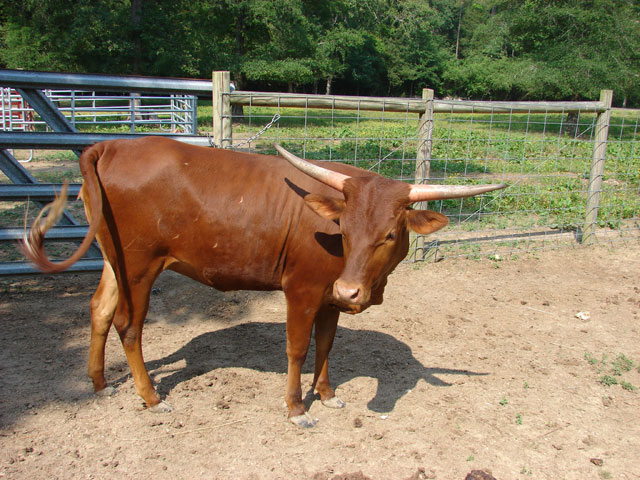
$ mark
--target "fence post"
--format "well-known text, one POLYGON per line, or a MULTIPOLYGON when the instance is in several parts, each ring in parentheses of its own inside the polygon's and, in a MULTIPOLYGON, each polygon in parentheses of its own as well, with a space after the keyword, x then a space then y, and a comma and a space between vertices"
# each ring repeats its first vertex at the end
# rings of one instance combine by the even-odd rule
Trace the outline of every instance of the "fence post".
POLYGON ((587 195, 586 212, 582 235, 582 244, 591 244, 595 242, 595 235, 603 176, 610 119, 613 94, 613 90, 602 90, 600 96, 600 102, 605 105, 606 110, 598 114, 594 139, 594 143, 587 195))
POLYGON ((230 97, 230 71, 214 71, 212 75, 213 136, 215 144, 221 147, 231 146, 232 138, 231 108, 230 97))
MULTIPOLYGON (((432 138, 434 122, 434 110, 433 106, 434 90, 430 89, 424 88, 422 94, 422 98, 425 102, 425 111, 419 115, 418 132, 418 140, 415 173, 414 175, 416 183, 423 183, 430 177, 430 167, 432 147, 432 138)), ((424 250, 424 236, 418 235, 416 241, 416 245, 415 260, 424 260, 426 252, 424 250)), ((427 202, 420 202, 416 204, 416 209, 423 209, 427 208, 427 202)))
POLYGON ((434 121, 434 111, 433 106, 434 90, 425 88, 422 93, 422 97, 425 102, 425 112, 420 114, 418 128, 418 144, 416 161, 415 176, 417 183, 424 183, 425 179, 429 178, 430 174, 430 168, 432 145, 432 137, 434 121))

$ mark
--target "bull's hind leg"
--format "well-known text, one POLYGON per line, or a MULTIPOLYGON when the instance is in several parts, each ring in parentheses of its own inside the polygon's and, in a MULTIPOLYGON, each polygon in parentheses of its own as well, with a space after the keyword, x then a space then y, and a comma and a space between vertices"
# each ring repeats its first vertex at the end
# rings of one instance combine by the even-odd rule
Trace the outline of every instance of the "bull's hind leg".
POLYGON ((345 407, 345 403, 335 395, 335 393, 330 384, 329 378, 328 363, 329 353, 332 347, 338 323, 339 311, 329 306, 325 306, 317 313, 315 324, 315 333, 316 349, 315 370, 313 384, 314 389, 320 396, 323 405, 332 408, 341 408, 345 407))
POLYGON ((114 272, 109 262, 105 260, 101 280, 91 302, 91 334, 89 356, 88 375, 92 380, 95 393, 102 395, 110 395, 115 392, 113 388, 108 387, 104 374, 105 356, 105 347, 108 334, 113 318, 118 299, 118 288, 114 272))
POLYGON ((148 311, 150 291, 153 283, 161 271, 161 260, 154 265, 149 263, 145 272, 136 277, 129 274, 130 279, 119 281, 119 296, 115 312, 113 323, 120 337, 128 362, 138 395, 142 398, 150 410, 156 412, 168 412, 173 410, 167 403, 163 402, 153 386, 144 362, 142 350, 142 332, 144 321, 148 311))

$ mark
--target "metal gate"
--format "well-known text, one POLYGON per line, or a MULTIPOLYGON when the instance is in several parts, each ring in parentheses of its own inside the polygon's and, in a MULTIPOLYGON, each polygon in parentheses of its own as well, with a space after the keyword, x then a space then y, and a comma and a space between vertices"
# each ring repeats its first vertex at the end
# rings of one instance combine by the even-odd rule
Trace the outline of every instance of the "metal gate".
MULTIPOLYGON (((10 89, 18 93, 21 99, 33 109, 52 132, 31 131, 26 126, 32 124, 24 117, 7 119, 7 126, 20 126, 0 133, 0 169, 13 184, 0 184, 0 201, 23 201, 28 199, 40 207, 49 202, 61 191, 61 184, 41 184, 16 160, 11 149, 23 148, 72 150, 78 157, 85 147, 97 142, 117 138, 134 138, 143 134, 107 134, 81 133, 44 93, 45 89, 81 90, 136 93, 141 94, 188 95, 206 99, 211 99, 212 81, 179 79, 55 73, 9 70, 0 70, 0 83, 3 93, 10 89)), ((81 225, 66 211, 58 226, 50 231, 46 238, 56 241, 80 241, 86 233, 87 225, 81 225)), ((103 262, 99 249, 95 244, 87 255, 67 271, 71 272, 101 270, 103 262)), ((38 273, 35 268, 24 262, 0 262, 0 275, 16 275, 38 273)), ((0 242, 14 242, 22 237, 23 231, 19 228, 1 228, 0 233, 0 242)), ((166 135, 177 140, 193 144, 209 145, 207 138, 184 134, 166 135)), ((71 199, 78 195, 80 184, 72 184, 68 194, 71 199)))

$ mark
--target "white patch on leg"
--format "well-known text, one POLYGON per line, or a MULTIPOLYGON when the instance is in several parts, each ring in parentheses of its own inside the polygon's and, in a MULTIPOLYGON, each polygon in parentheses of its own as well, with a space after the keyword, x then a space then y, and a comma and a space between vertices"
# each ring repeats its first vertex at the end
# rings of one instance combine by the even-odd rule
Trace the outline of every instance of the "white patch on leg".
POLYGON ((111 386, 108 386, 103 389, 96 392, 94 392, 96 396, 103 397, 110 397, 116 394, 117 393, 117 389, 116 388, 111 386))
POLYGON ((322 401, 322 404, 326 407, 336 409, 340 409, 345 407, 346 403, 336 396, 335 396, 325 401, 322 401))
POLYGON ((150 412, 155 413, 169 413, 173 411, 173 407, 164 401, 161 401, 161 402, 153 406, 147 408, 150 412))
POLYGON ((316 424, 318 420, 313 418, 307 411, 302 415, 295 416, 293 417, 289 417, 289 421, 294 424, 300 427, 305 428, 312 428, 316 424))

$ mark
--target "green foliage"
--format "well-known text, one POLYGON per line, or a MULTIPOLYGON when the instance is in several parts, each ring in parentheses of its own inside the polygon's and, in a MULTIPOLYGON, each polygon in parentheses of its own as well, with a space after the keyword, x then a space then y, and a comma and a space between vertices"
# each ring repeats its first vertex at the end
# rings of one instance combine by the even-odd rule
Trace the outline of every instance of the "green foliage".
POLYGON ((606 374, 601 377, 599 381, 600 381, 600 383, 606 386, 609 386, 616 385, 619 383, 617 379, 613 376, 606 374))
POLYGON ((612 364, 612 366, 615 370, 617 375, 622 375, 622 372, 629 372, 633 368, 634 362, 625 355, 621 353, 612 364))
POLYGON ((230 69, 238 89, 284 89, 334 93, 419 96, 423 87, 435 88, 437 98, 447 95, 501 99, 597 99, 602 88, 614 88, 614 102, 630 106, 640 104, 639 64, 640 60, 640 6, 635 2, 612 0, 592 0, 588 2, 531 0, 520 2, 509 0, 331 0, 323 2, 304 0, 79 0, 16 0, 4 2, 0 16, 0 67, 209 78, 212 70, 230 69))
POLYGON ((636 20, 640 12, 637 3, 612 0, 594 0, 587 2, 532 0, 521 2, 504 0, 495 2, 493 8, 485 13, 485 21, 474 29, 460 59, 451 60, 445 74, 445 83, 451 90, 471 96, 499 99, 517 98, 536 99, 567 99, 598 98, 600 89, 611 88, 618 102, 638 101, 640 93, 637 69, 639 59, 640 27, 636 20))
POLYGON ((585 358, 588 362, 590 365, 594 365, 599 361, 594 357, 590 354, 591 353, 586 352, 585 354, 585 358))
POLYGON ((621 387, 626 390, 629 391, 635 391, 636 389, 636 387, 632 384, 623 380, 622 382, 621 380, 621 387))
POLYGON ((637 388, 623 377, 636 366, 636 362, 622 353, 618 354, 615 360, 608 362, 608 356, 605 354, 602 355, 602 359, 599 363, 596 358, 587 352, 585 358, 589 364, 593 366, 596 372, 601 375, 598 380, 602 385, 610 387, 616 385, 620 385, 622 389, 632 392, 637 388))

